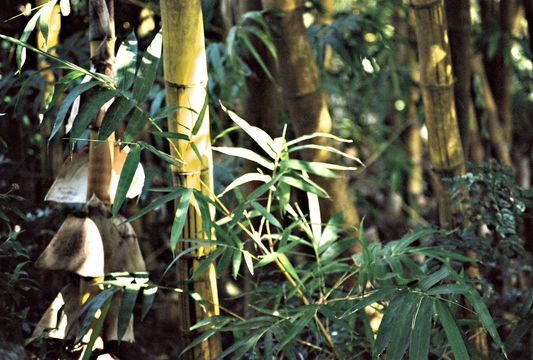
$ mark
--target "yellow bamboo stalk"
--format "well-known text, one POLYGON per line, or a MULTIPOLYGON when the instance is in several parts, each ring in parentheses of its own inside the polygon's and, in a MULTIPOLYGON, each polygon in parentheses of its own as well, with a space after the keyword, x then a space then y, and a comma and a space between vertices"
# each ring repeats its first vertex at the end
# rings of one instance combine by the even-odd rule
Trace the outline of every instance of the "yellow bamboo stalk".
POLYGON ((454 218, 461 210, 457 207, 452 205, 445 178, 465 174, 465 167, 463 151, 457 122, 453 89, 453 78, 450 49, 448 40, 446 20, 443 2, 431 0, 412 0, 411 5, 415 13, 420 72, 420 83, 424 104, 426 119, 426 125, 428 129, 430 158, 432 163, 439 207, 439 221, 442 226, 449 226, 454 224, 454 218))
MULTIPOLYGON (((171 148, 172 155, 183 160, 182 166, 172 167, 175 183, 184 187, 200 190, 206 195, 213 194, 213 164, 210 135, 209 113, 205 111, 203 120, 198 117, 206 100, 207 68, 203 22, 200 0, 160 0, 163 31, 164 66, 167 101, 167 105, 178 105, 183 107, 168 118, 169 131, 177 132, 189 135, 190 140, 176 140, 171 148), (198 130, 196 134, 191 133, 196 124, 198 130)), ((211 316, 219 314, 218 295, 214 264, 211 264, 206 272, 196 278, 188 288, 201 296, 204 301, 204 307, 200 307, 198 303, 193 303, 187 295, 181 296, 178 300, 180 325, 180 346, 185 347, 196 335, 189 330, 194 323, 211 316)), ((196 200, 192 197, 182 237, 186 239, 206 238, 206 232, 196 200)), ((210 247, 202 247, 189 258, 177 262, 177 271, 178 281, 189 283, 191 272, 197 269, 200 262, 210 251, 210 247)), ((212 359, 222 351, 220 337, 217 333, 184 356, 189 359, 212 359)), ((178 251, 184 250, 190 244, 182 242, 178 246, 178 251)))
MULTIPOLYGON (((41 126, 40 131, 43 138, 41 144, 41 172, 46 179, 51 179, 57 174, 63 162, 63 151, 61 142, 59 138, 53 139, 49 145, 47 140, 51 133, 52 127, 52 123, 41 118, 41 126)), ((61 15, 59 5, 55 5, 52 11, 49 22, 47 39, 44 39, 43 35, 40 30, 37 34, 37 47, 43 51, 48 51, 53 55, 57 55, 56 47, 59 43, 59 37, 61 26, 61 15)), ((43 103, 47 100, 53 90, 56 79, 53 71, 49 70, 43 70, 40 74, 45 83, 45 87, 43 95, 43 103)), ((44 56, 38 56, 38 69, 44 69, 51 66, 44 56)), ((47 3, 49 0, 37 0, 36 5, 41 6, 47 3)))

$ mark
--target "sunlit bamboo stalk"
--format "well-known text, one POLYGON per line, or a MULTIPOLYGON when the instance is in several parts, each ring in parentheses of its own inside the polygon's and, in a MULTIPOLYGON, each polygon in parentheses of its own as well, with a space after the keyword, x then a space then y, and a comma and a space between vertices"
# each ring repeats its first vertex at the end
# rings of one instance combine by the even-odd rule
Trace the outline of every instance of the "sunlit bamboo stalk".
MULTIPOLYGON (((213 193, 213 164, 210 135, 209 112, 205 110, 203 118, 198 117, 206 100, 207 69, 203 23, 200 0, 160 0, 163 32, 164 69, 167 100, 167 105, 178 105, 183 107, 168 118, 169 131, 178 132, 189 136, 190 140, 176 140, 171 150, 173 155, 181 158, 184 162, 182 166, 172 168, 175 183, 181 186, 199 190, 208 196, 213 193), (191 133, 195 126, 198 130, 196 134, 191 133)), ((189 284, 189 290, 198 294, 205 300, 203 308, 188 296, 181 296, 178 302, 180 326, 179 330, 180 345, 184 347, 197 335, 189 330, 195 323, 207 317, 219 314, 217 286, 214 264, 191 282, 190 276, 194 270, 198 268, 200 262, 210 251, 210 247, 202 247, 191 256, 177 262, 177 271, 178 281, 189 284)), ((207 238, 207 230, 204 226, 197 202, 192 197, 182 237, 188 239, 207 238)), ((188 359, 214 359, 221 351, 220 335, 217 333, 183 356, 188 359)), ((189 243, 180 242, 177 251, 185 250, 189 243)))

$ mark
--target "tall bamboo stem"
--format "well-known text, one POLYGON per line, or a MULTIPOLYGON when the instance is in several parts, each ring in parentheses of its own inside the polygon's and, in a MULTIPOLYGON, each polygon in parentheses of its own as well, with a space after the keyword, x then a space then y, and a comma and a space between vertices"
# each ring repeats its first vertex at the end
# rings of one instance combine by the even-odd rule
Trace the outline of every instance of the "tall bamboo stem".
MULTIPOLYGON (((175 183, 184 187, 196 189, 208 195, 213 193, 213 163, 211 147, 209 116, 206 110, 203 120, 198 117, 206 100, 207 68, 203 22, 200 0, 160 0, 163 29, 164 68, 167 100, 167 104, 183 106, 177 112, 168 118, 169 130, 189 135, 191 140, 176 140, 171 153, 184 161, 182 166, 172 168, 175 183), (196 134, 192 134, 192 130, 198 121, 202 122, 196 134), (192 144, 196 146, 196 153, 192 144)), ((178 301, 180 325, 180 340, 182 347, 187 346, 195 335, 189 330, 193 324, 210 316, 219 314, 217 286, 214 266, 212 263, 205 272, 190 282, 190 275, 198 266, 202 258, 209 253, 210 247, 201 247, 192 257, 177 262, 177 280, 189 285, 189 290, 200 295, 204 301, 204 308, 187 296, 181 296, 178 301)), ((182 237, 186 239, 206 238, 206 230, 197 204, 193 197, 190 204, 182 237)), ((221 351, 220 335, 216 334, 185 355, 186 359, 214 359, 221 351)), ((178 244, 178 251, 184 250, 189 244, 182 242, 178 244)))

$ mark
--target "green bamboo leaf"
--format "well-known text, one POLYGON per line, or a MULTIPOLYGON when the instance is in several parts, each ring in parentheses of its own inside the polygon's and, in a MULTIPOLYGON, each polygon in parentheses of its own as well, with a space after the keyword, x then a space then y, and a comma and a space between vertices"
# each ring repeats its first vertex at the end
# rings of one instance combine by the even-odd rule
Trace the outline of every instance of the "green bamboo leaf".
POLYGON ((162 279, 168 272, 168 271, 172 269, 174 265, 180 258, 197 250, 202 246, 198 245, 193 245, 195 246, 191 246, 186 249, 182 251, 175 257, 173 259, 168 265, 162 275, 162 279))
POLYGON ((528 317, 521 319, 518 323, 514 325, 511 332, 507 338, 504 345, 506 354, 510 354, 513 350, 519 344, 522 337, 529 333, 533 325, 533 319, 530 315, 528 317))
POLYGON ((208 108, 208 99, 207 92, 205 98, 205 99, 196 121, 191 132, 193 136, 198 134, 198 132, 200 129, 205 119, 206 112, 208 108))
POLYGON ((177 243, 182 233, 185 223, 187 219, 187 214, 189 206, 192 193, 192 189, 182 189, 184 190, 179 201, 177 205, 174 219, 171 231, 170 240, 170 247, 174 255, 176 249, 177 243))
POLYGON ((257 173, 247 173, 234 180, 234 181, 229 184, 219 196, 220 197, 232 190, 246 183, 253 181, 257 181, 265 183, 268 183, 271 179, 272 178, 268 175, 261 174, 257 173))
POLYGON ((39 29, 42 34, 44 40, 44 44, 45 48, 47 48, 47 44, 48 38, 50 18, 51 18, 52 12, 56 3, 56 0, 52 0, 45 4, 39 12, 41 12, 41 14, 39 18, 39 29))
POLYGON ((106 113, 99 131, 98 139, 103 140, 107 139, 118 127, 119 125, 126 117, 135 106, 136 104, 135 102, 125 97, 118 97, 109 108, 106 113))
MULTIPOLYGON (((44 12, 48 11, 49 4, 55 4, 55 1, 51 1, 39 9, 30 19, 26 25, 21 36, 19 41, 23 43, 27 42, 31 33, 32 33, 36 26, 38 21, 44 12)), ((16 56, 17 64, 19 71, 20 71, 25 62, 26 58, 26 47, 18 44, 16 51, 16 56)), ((46 32, 48 28, 48 22, 46 26, 46 32)))
POLYGON ((158 198, 154 200, 147 206, 139 211, 134 215, 127 219, 125 222, 131 222, 136 220, 143 216, 149 212, 154 210, 158 208, 168 202, 175 199, 183 193, 186 190, 182 188, 179 188, 174 191, 170 193, 158 198))
POLYGON ((154 302, 155 298, 155 294, 157 293, 158 287, 154 285, 149 285, 149 286, 143 289, 143 300, 141 312, 141 322, 145 317, 152 306, 154 302))
POLYGON ((49 141, 58 133, 62 126, 65 118, 69 109, 77 98, 83 93, 88 90, 98 85, 98 82, 91 81, 91 82, 82 83, 73 88, 64 99, 58 111, 49 139, 49 141))
POLYGON ((475 289, 471 287, 469 291, 466 293, 466 297, 473 307, 476 313, 479 317, 484 327, 497 345, 498 345, 506 357, 504 345, 502 340, 500 337, 493 319, 485 303, 479 294, 475 289))
POLYGON ((49 97, 46 105, 43 109, 43 113, 45 113, 50 109, 50 105, 56 104, 59 99, 65 95, 65 91, 70 84, 76 79, 84 75, 82 72, 76 71, 71 71, 62 78, 62 79, 54 84, 53 92, 53 96, 49 97))
POLYGON ((427 291, 427 294, 431 296, 449 294, 460 294, 465 295, 471 290, 471 286, 470 285, 462 284, 444 284, 446 285, 442 285, 435 287, 432 288, 427 291))
POLYGON ((130 323, 130 319, 132 319, 133 313, 140 287, 138 286, 128 286, 124 288, 123 293, 121 299, 121 303, 118 316, 117 325, 117 337, 119 342, 121 341, 130 323))
POLYGON ((450 275, 450 270, 448 267, 444 266, 438 270, 420 280, 418 286, 422 290, 426 291, 436 284, 438 283, 450 275))
POLYGON ((296 173, 290 174, 281 177, 280 181, 291 186, 310 193, 315 194, 321 197, 329 198, 328 194, 324 189, 314 182, 308 178, 306 178, 296 173))
POLYGON ((116 69, 116 81, 118 89, 126 90, 130 88, 135 78, 136 64, 136 58, 138 50, 138 46, 135 32, 131 32, 121 44, 117 52, 115 65, 116 69))
POLYGON ((140 158, 142 147, 138 145, 134 145, 128 153, 121 172, 113 204, 112 211, 113 216, 116 217, 122 205, 126 198, 127 193, 130 187, 134 177, 136 171, 140 162, 140 158))
POLYGON ((159 150, 153 146, 145 142, 139 140, 138 144, 166 162, 172 165, 179 166, 184 162, 178 160, 167 154, 159 150))
POLYGON ((466 360, 470 359, 463 337, 459 328, 456 323, 454 318, 447 305, 444 301, 437 300, 435 301, 436 311, 440 321, 443 326, 445 332, 448 339, 449 344, 454 354, 456 359, 466 360))
POLYGON ((241 38, 243 41, 245 46, 260 66, 263 71, 272 82, 275 83, 275 80, 272 75, 269 69, 251 41, 248 35, 244 30, 242 33, 241 31, 241 38))
MULTIPOLYGON (((227 250, 223 252, 220 258, 217 263, 216 267, 216 271, 217 277, 222 276, 230 266, 230 262, 232 261, 233 253, 231 250, 227 249, 227 250)), ((233 274, 234 280, 235 278, 235 274, 233 274)))
POLYGON ((301 170, 324 177, 331 178, 335 178, 338 176, 322 163, 314 162, 310 162, 302 160, 292 159, 287 160, 283 160, 280 166, 289 168, 295 170, 301 170))
POLYGON ((193 279, 196 279, 199 275, 203 273, 208 269, 209 265, 213 263, 225 250, 225 249, 221 247, 217 247, 214 251, 209 254, 209 256, 204 259, 202 259, 198 267, 194 272, 192 276, 193 279))
POLYGON ((242 261, 242 254, 241 249, 233 249, 232 252, 233 256, 232 257, 232 274, 234 279, 236 279, 238 275, 242 261))
POLYGON ((271 36, 268 32, 263 31, 257 27, 253 26, 251 26, 246 28, 246 30, 256 36, 265 46, 269 52, 272 57, 276 60, 277 60, 277 52, 271 36))
POLYGON ((342 315, 339 317, 342 319, 351 315, 366 307, 378 302, 389 298, 393 294, 399 290, 394 287, 385 287, 380 289, 379 289, 364 297, 357 301, 356 305, 349 309, 342 315))
POLYGON ((300 145, 288 148, 288 152, 290 153, 305 150, 315 150, 326 151, 349 159, 357 162, 361 164, 361 165, 365 165, 361 162, 361 160, 356 157, 352 156, 337 149, 333 147, 329 146, 314 144, 306 144, 304 145, 300 145))
POLYGON ((212 240, 212 218, 213 216, 211 208, 209 204, 210 203, 210 199, 200 191, 194 189, 193 192, 200 211, 200 215, 201 215, 204 234, 207 235, 208 240, 212 240))
POLYGON ((257 211, 269 222, 276 227, 280 229, 283 229, 283 227, 276 217, 271 213, 263 206, 259 203, 255 201, 251 202, 252 207, 257 211))
POLYGON ((70 143, 73 145, 83 134, 83 133, 91 122, 95 118, 102 107, 117 94, 116 90, 101 89, 90 96, 80 107, 80 109, 73 124, 70 135, 70 143))
POLYGON ((301 334, 304 329, 313 319, 316 313, 316 308, 313 306, 311 306, 303 312, 293 323, 289 331, 285 334, 283 342, 279 346, 279 350, 282 350, 298 336, 301 334))
POLYGON ((301 280, 293 266, 288 258, 285 254, 280 253, 278 256, 278 259, 285 271, 286 271, 301 285, 299 286, 303 286, 303 284, 301 280))
POLYGON ((312 140, 316 138, 322 138, 329 139, 342 143, 352 143, 353 141, 349 139, 345 139, 329 133, 315 132, 316 133, 300 136, 293 140, 287 141, 286 145, 285 143, 286 148, 291 148, 292 146, 302 142, 312 140))
POLYGON ((251 126, 250 124, 233 112, 229 110, 221 104, 222 109, 228 114, 230 118, 258 144, 272 159, 276 159, 277 155, 275 151, 274 140, 263 130, 254 126, 251 126))
POLYGON ((134 110, 129 120, 123 136, 123 141, 127 143, 134 141, 139 135, 142 131, 149 120, 149 115, 145 112, 141 110, 137 106, 134 110))
MULTIPOLYGON (((86 313, 85 317, 78 331, 76 338, 75 343, 79 343, 85 335, 91 326, 94 320, 96 312, 101 308, 107 300, 111 298, 116 291, 118 291, 118 288, 110 288, 103 291, 89 300, 87 304, 86 313)), ((73 320, 72 324, 76 323, 73 320)), ((82 308, 81 313, 84 309, 82 308)))
POLYGON ((154 38, 143 56, 142 61, 135 77, 132 93, 133 98, 139 103, 143 103, 147 98, 150 90, 155 80, 161 56, 162 46, 162 37, 160 32, 154 38))
POLYGON ((433 314, 434 300, 428 297, 422 297, 419 304, 413 324, 413 326, 410 337, 409 350, 409 360, 427 360, 429 355, 429 349, 431 333, 432 320, 433 314))
POLYGON ((218 332, 218 330, 214 328, 208 328, 208 329, 200 333, 200 335, 196 337, 193 341, 182 350, 179 357, 181 357, 183 354, 199 345, 210 338, 212 336, 218 332))
POLYGON ((386 309, 384 313, 383 318, 379 327, 376 339, 376 356, 382 354, 389 344, 393 336, 396 331, 395 325, 398 314, 403 311, 405 301, 407 297, 408 293, 407 291, 400 291, 391 301, 389 305, 386 309))
POLYGON ((406 296, 401 310, 395 314, 394 324, 395 330, 391 336, 390 342, 387 348, 387 360, 401 360, 408 347, 411 334, 411 326, 420 301, 421 299, 419 295, 414 293, 409 292, 406 296))
POLYGON ((237 147, 213 147, 213 150, 230 156, 238 157, 246 159, 254 162, 270 170, 274 169, 273 163, 251 150, 249 149, 237 147))
POLYGON ((237 360, 243 356, 251 349, 255 347, 260 338, 264 335, 267 330, 265 329, 257 332, 252 332, 251 334, 244 337, 240 340, 236 342, 231 346, 229 347, 219 355, 218 355, 216 359, 222 359, 231 354, 235 352, 235 354, 230 359, 237 360))
POLYGON ((152 131, 154 132, 151 132, 153 136, 160 137, 170 139, 175 139, 188 141, 189 139, 189 137, 185 134, 174 132, 152 131))
POLYGON ((475 262, 479 260, 472 258, 454 252, 434 247, 417 247, 410 249, 410 253, 417 253, 438 259, 442 259, 444 262, 444 259, 451 259, 463 262, 475 262))
POLYGON ((101 313, 99 317, 96 321, 93 328, 89 341, 81 358, 81 360, 89 360, 91 357, 93 348, 96 341, 102 332, 103 326, 110 309, 112 301, 112 297, 106 300, 101 309, 101 313))
POLYGON ((417 230, 403 237, 399 240, 389 243, 392 253, 399 253, 406 249, 410 245, 416 241, 421 239, 426 238, 438 232, 434 229, 428 228, 417 230))

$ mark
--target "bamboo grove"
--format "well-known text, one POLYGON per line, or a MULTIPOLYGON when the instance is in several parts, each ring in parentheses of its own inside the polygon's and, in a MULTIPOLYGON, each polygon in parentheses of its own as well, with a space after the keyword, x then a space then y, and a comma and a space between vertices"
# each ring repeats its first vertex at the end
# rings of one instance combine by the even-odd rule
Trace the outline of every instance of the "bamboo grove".
POLYGON ((360 359, 373 358, 402 359, 528 359, 533 338, 532 244, 531 133, 533 102, 532 0, 248 0, 82 0, 5 1, 0 21, 0 306, 4 309, 0 329, 0 359, 224 359, 360 359))

